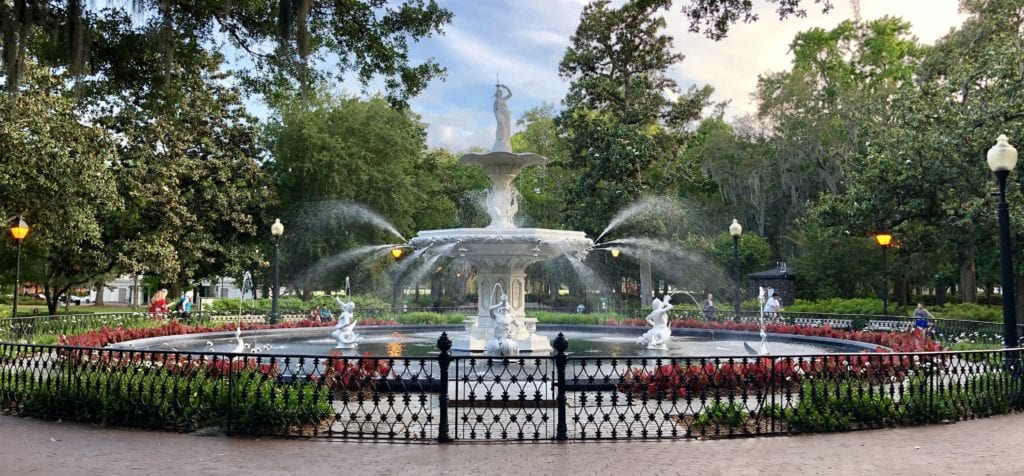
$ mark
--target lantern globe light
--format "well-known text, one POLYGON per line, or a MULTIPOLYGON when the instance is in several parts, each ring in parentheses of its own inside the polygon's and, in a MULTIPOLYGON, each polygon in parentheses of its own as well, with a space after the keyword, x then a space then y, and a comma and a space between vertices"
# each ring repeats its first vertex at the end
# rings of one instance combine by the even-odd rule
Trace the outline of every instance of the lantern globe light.
POLYGON ((882 247, 886 247, 890 246, 892 239, 892 234, 887 231, 879 231, 874 234, 875 241, 882 247))
POLYGON ((403 248, 399 247, 396 247, 391 249, 391 255, 395 260, 399 259, 403 256, 404 252, 403 248))
POLYGON ((1001 134, 997 139, 997 144, 990 148, 987 153, 987 162, 990 168, 993 172, 1006 171, 1010 171, 1015 167, 1017 160, 1017 151, 1008 141, 1006 134, 1001 134))
POLYGON ((271 232, 273 236, 278 237, 282 235, 284 231, 284 226, 281 222, 279 218, 271 225, 271 232))
POLYGON ((12 236, 15 240, 24 240, 30 232, 30 228, 20 215, 11 221, 10 232, 12 236))
POLYGON ((737 219, 733 219, 732 223, 729 227, 729 232, 731 236, 735 237, 739 237, 742 233, 742 226, 739 224, 737 219))
POLYGON ((611 248, 610 251, 612 257, 614 258, 618 258, 621 254, 621 250, 618 248, 611 248))

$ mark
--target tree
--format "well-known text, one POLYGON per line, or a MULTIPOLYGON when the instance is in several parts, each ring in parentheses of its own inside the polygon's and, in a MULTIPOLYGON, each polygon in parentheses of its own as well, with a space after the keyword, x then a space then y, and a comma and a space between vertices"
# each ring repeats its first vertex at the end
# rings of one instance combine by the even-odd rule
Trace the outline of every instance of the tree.
POLYGON ((94 278, 110 271, 109 246, 103 235, 103 218, 122 209, 123 203, 116 190, 114 178, 108 164, 116 159, 115 141, 111 135, 100 127, 80 122, 71 100, 63 95, 64 78, 50 76, 39 70, 29 68, 24 94, 18 97, 0 96, 0 170, 0 216, 23 215, 33 228, 26 250, 29 261, 42 264, 43 271, 35 270, 43 284, 50 314, 55 314, 59 297, 75 287, 91 283, 94 278))
MULTIPOLYGON (((328 256, 363 245, 395 242, 417 229, 417 212, 424 209, 427 197, 416 174, 416 168, 425 154, 425 134, 423 124, 407 110, 394 110, 382 97, 365 100, 322 95, 311 101, 295 100, 282 107, 267 127, 265 138, 274 160, 266 167, 272 175, 282 204, 281 217, 290 217, 287 250, 283 272, 308 297, 319 277, 305 272, 328 256), (369 210, 381 216, 387 223, 378 222, 369 210)), ((432 218, 423 223, 438 224, 445 220, 432 218)), ((365 289, 368 283, 352 283, 365 289)))
MULTIPOLYGON (((572 172, 576 179, 566 189, 568 225, 597 236, 617 211, 643 196, 660 194, 672 188, 673 166, 688 135, 688 126, 699 117, 708 104, 711 87, 692 88, 684 94, 667 74, 668 69, 682 60, 683 56, 671 50, 672 37, 664 34, 665 21, 658 13, 672 5, 668 0, 632 0, 617 8, 611 8, 608 1, 593 2, 584 8, 579 25, 560 64, 560 76, 572 81, 563 103, 564 108, 556 122, 566 141, 568 152, 565 161, 556 165, 572 172)), ((652 295, 650 257, 641 257, 641 287, 642 305, 647 305, 652 295)), ((650 223, 648 232, 657 232, 658 225, 650 223)))
MULTIPOLYGON (((1024 24, 1024 9, 1019 2, 998 0, 983 2, 964 2, 963 6, 972 15, 961 27, 938 41, 919 65, 912 83, 905 83, 891 100, 892 115, 873 140, 845 194, 828 199, 818 212, 830 224, 844 223, 853 228, 863 230, 884 221, 901 231, 908 249, 919 251, 938 248, 947 243, 955 249, 960 272, 960 288, 964 302, 974 302, 977 285, 977 248, 995 236, 994 203, 985 193, 992 176, 981 160, 999 133, 1021 138, 1023 131, 1024 101, 1017 92, 1024 83, 1018 62, 1024 53, 1024 42, 1018 33, 1024 24)), ((1013 186, 1010 192, 1016 196, 1020 190, 1013 186)))
MULTIPOLYGON (((683 0, 682 12, 690 21, 690 32, 702 32, 709 38, 716 40, 722 39, 726 36, 731 25, 738 22, 751 23, 759 19, 757 14, 753 10, 754 3, 750 0, 683 0)), ((780 20, 791 16, 802 17, 806 16, 806 10, 800 6, 809 3, 809 0, 767 0, 766 3, 777 4, 776 10, 780 20)), ((820 5, 824 13, 832 10, 832 0, 814 0, 815 5, 820 5)))
MULTIPOLYGON (((431 59, 419 64, 410 62, 408 43, 439 34, 452 17, 451 13, 431 0, 407 0, 395 3, 378 0, 359 0, 339 2, 317 2, 313 0, 273 0, 200 2, 179 0, 143 0, 129 2, 135 15, 120 27, 124 32, 144 34, 160 53, 153 65, 168 73, 176 69, 180 53, 199 48, 217 49, 224 42, 248 54, 253 68, 237 71, 254 91, 269 93, 280 92, 284 86, 304 88, 332 73, 339 77, 352 72, 366 85, 375 77, 382 77, 390 99, 399 104, 420 92, 430 80, 443 74, 443 69, 431 59)), ((15 92, 26 61, 36 54, 45 58, 52 67, 67 67, 75 77, 85 75, 120 56, 120 52, 107 47, 104 36, 95 34, 106 19, 128 16, 126 2, 104 2, 100 5, 88 4, 82 0, 16 0, 0 4, 0 26, 8 92, 15 92)))

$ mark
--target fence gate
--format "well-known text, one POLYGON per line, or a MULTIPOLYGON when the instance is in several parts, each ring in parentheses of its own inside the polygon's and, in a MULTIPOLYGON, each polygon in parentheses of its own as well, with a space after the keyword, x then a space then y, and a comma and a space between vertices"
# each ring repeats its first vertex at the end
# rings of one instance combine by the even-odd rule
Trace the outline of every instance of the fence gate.
POLYGON ((457 440, 554 440, 556 436, 556 423, 558 407, 554 382, 555 358, 550 356, 534 357, 494 357, 455 357, 452 361, 453 378, 449 382, 448 394, 452 396, 448 403, 448 411, 451 419, 452 437, 457 440))

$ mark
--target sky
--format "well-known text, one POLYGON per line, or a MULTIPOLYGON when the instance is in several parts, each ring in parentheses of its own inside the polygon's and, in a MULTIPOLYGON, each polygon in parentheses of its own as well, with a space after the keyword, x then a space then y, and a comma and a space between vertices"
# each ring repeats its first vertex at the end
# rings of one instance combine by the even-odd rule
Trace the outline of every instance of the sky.
MULTIPOLYGON (((508 101, 514 119, 525 111, 549 101, 558 107, 569 85, 558 76, 558 64, 569 44, 586 1, 579 0, 440 0, 454 15, 453 22, 445 27, 445 34, 412 45, 412 60, 435 59, 448 70, 446 80, 435 80, 422 94, 410 102, 412 108, 428 126, 428 146, 463 151, 473 147, 489 148, 494 139, 494 118, 491 109, 496 75, 512 89, 513 97, 508 101)), ((845 19, 854 17, 851 0, 833 0, 834 9, 824 15, 812 0, 806 0, 808 16, 779 21, 771 5, 761 0, 754 0, 761 21, 732 26, 728 37, 717 42, 706 39, 702 34, 688 32, 688 23, 676 8, 667 14, 668 34, 674 37, 674 48, 687 58, 668 73, 684 91, 691 85, 712 85, 716 90, 713 101, 731 101, 725 113, 730 118, 753 112, 755 107, 750 98, 760 73, 787 70, 790 64, 789 44, 797 33, 815 27, 832 28, 845 19)), ((901 17, 913 24, 913 33, 922 43, 931 43, 962 23, 965 17, 959 14, 957 0, 860 0, 861 19, 868 20, 888 15, 901 17)))

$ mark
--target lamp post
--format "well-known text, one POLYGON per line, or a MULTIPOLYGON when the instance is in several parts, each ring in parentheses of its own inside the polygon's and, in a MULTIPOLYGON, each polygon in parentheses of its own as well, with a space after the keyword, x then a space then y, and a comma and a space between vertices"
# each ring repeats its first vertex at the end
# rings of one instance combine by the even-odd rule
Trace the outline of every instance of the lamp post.
POLYGON ((888 315, 888 293, 887 270, 887 249, 891 246, 892 234, 887 230, 880 230, 875 232, 874 237, 879 246, 882 248, 883 254, 883 270, 882 274, 883 282, 882 290, 883 310, 883 315, 888 315))
POLYGON ((279 283, 279 240, 284 231, 284 227, 279 218, 274 220, 276 221, 271 225, 271 232, 274 237, 274 244, 275 248, 274 259, 274 273, 272 295, 272 306, 270 320, 270 324, 276 324, 278 316, 278 304, 280 288, 279 283))
MULTIPOLYGON (((399 312, 398 300, 401 288, 401 283, 402 274, 400 268, 396 268, 394 272, 394 280, 392 298, 392 312, 399 312)), ((391 257, 397 262, 403 257, 405 250, 400 246, 396 246, 390 250, 391 257)))
POLYGON ((734 275, 735 292, 734 299, 734 316, 739 317, 741 310, 741 282, 738 243, 742 233, 742 228, 737 219, 733 219, 732 223, 729 227, 729 232, 733 240, 734 275))
POLYGON ((12 317, 17 317, 18 301, 20 285, 20 263, 22 243, 29 233, 30 228, 20 215, 10 223, 10 232, 12 236, 17 243, 16 274, 16 284, 14 290, 12 313, 12 317))
POLYGON ((1003 307, 1004 341, 1004 347, 1013 348, 1019 345, 1017 331, 1013 273, 1010 237, 1010 225, 1008 204, 1006 200, 1006 182, 1011 170, 1015 167, 1017 160, 1017 150, 1008 143, 1008 138, 1004 135, 1000 135, 997 139, 997 144, 987 151, 987 163, 997 178, 999 202, 997 206, 997 213, 999 228, 1001 279, 1003 307))

